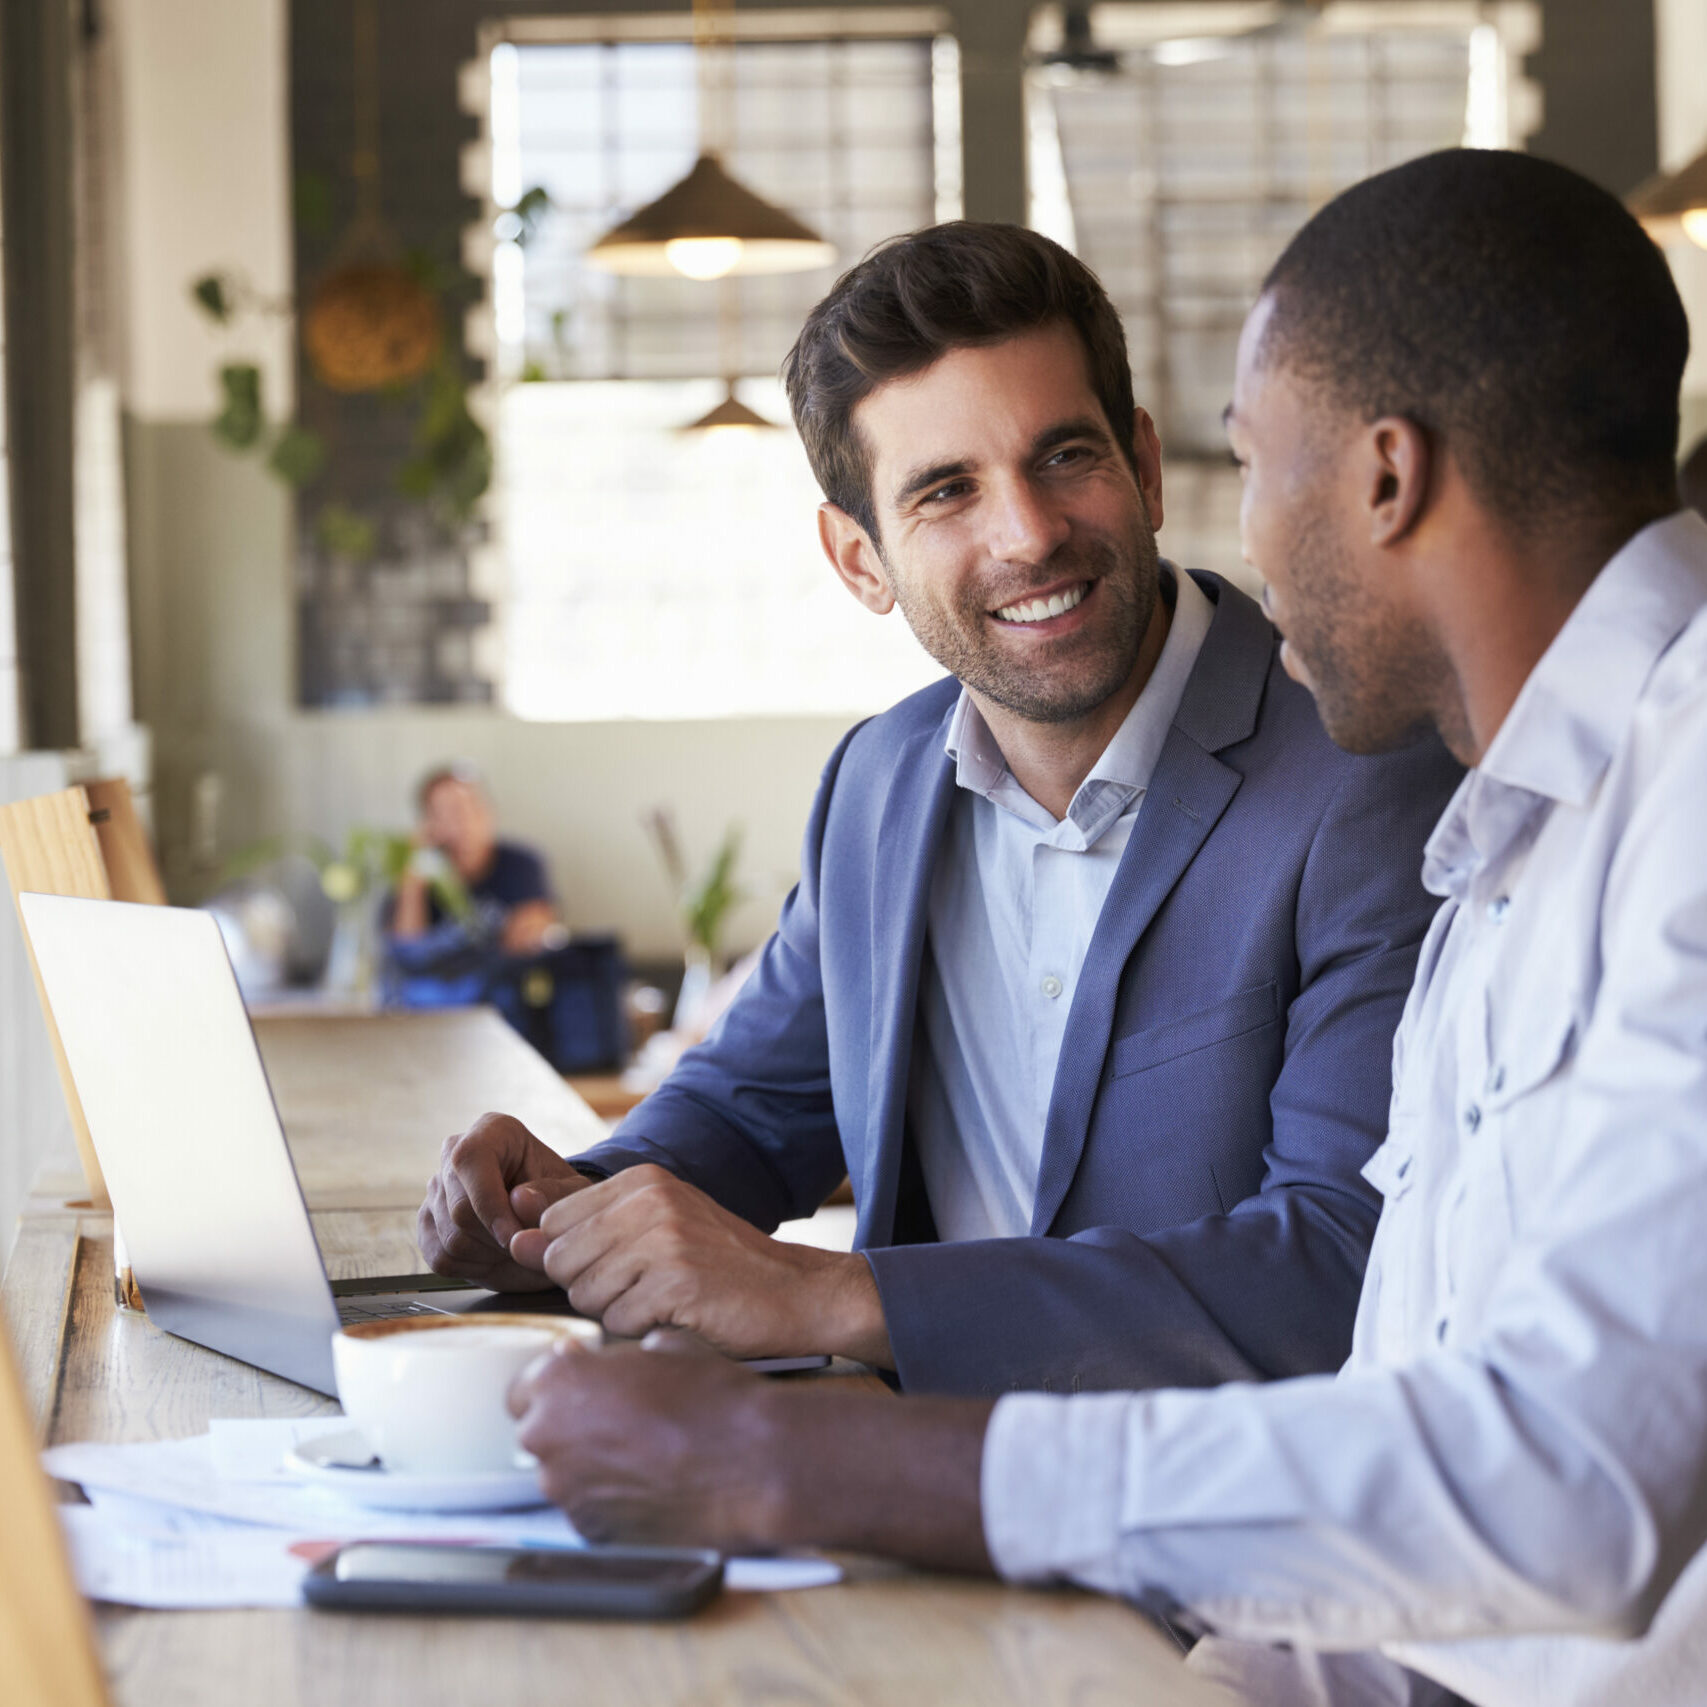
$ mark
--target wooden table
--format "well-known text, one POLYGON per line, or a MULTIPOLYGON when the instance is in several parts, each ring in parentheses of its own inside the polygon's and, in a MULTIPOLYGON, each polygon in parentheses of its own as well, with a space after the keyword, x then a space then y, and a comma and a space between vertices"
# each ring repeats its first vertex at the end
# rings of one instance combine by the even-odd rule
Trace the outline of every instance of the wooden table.
MULTIPOLYGON (((657 1624, 367 1617, 296 1610, 168 1613, 98 1608, 97 1629, 116 1704, 177 1707, 486 1707, 586 1707, 733 1703, 918 1704, 1185 1704, 1219 1700, 1185 1674, 1169 1642, 1124 1606, 1081 1593, 1022 1591, 853 1560, 843 1586, 781 1595, 728 1594, 690 1622, 657 1624)), ((430 1015, 350 1022, 296 1019, 263 1023, 263 1047, 330 1271, 336 1276, 405 1271, 417 1265, 411 1238, 415 1205, 441 1136, 490 1104, 514 1109, 551 1142, 577 1146, 590 1116, 526 1045, 536 1073, 477 1015, 430 1015)), ((312 1392, 172 1337, 112 1303, 110 1222, 42 1191, 25 1217, 4 1279, 3 1304, 43 1442, 143 1440, 199 1433, 213 1417, 306 1415, 336 1408, 312 1392)))

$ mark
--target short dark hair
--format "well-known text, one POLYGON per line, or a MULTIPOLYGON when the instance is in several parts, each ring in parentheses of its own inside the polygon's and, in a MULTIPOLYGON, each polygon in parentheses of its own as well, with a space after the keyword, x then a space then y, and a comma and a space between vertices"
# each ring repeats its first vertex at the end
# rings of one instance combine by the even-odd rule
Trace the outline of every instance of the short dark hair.
POLYGON ((858 403, 882 384, 923 371, 952 349, 991 344, 1055 323, 1072 326, 1084 345, 1091 385, 1129 464, 1134 398, 1124 332, 1118 315, 1093 272, 1056 242, 1019 226, 956 220, 886 240, 843 276, 811 313, 783 365, 783 377, 810 465, 827 499, 851 515, 875 541, 879 537, 871 490, 872 458, 851 418, 858 403))
POLYGON ((1562 165, 1517 153, 1456 149, 1425 156, 1360 182, 1323 207, 1289 243, 1264 282, 1274 306, 1259 358, 1318 381, 1366 420, 1403 416, 1445 442, 1479 500, 1496 516, 1527 531, 1586 515, 1653 516, 1675 508, 1679 392, 1689 333, 1680 298, 1661 253, 1615 197, 1562 165))

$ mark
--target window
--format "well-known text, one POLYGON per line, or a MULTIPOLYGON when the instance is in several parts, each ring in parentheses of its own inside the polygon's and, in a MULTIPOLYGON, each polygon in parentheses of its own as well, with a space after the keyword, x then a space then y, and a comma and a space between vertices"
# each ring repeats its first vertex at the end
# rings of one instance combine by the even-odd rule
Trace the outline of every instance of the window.
MULTIPOLYGON (((1315 14, 1269 5, 1098 5, 1092 12, 1097 47, 1116 56, 1106 69, 1039 64, 1027 79, 1032 224, 1073 248, 1099 275, 1124 318, 1138 399, 1156 417, 1170 467, 1169 518, 1161 542, 1167 554, 1221 570, 1237 569, 1237 483, 1226 464, 1220 416, 1229 396, 1239 329, 1267 269, 1311 212, 1355 180, 1446 145, 1520 145, 1522 113, 1511 113, 1512 67, 1534 23, 1529 6, 1393 1, 1382 5, 1330 3, 1315 14)), ((1041 17, 1034 45, 1046 51, 1059 43, 1059 16, 1041 17)))
POLYGON ((585 263, 584 251, 604 230, 686 174, 700 143, 694 50, 683 40, 500 41, 488 59, 492 210, 498 224, 491 271, 499 483, 492 504, 503 583, 503 697, 522 717, 576 720, 861 713, 878 709, 940 674, 898 617, 874 620, 837 584, 816 543, 819 498, 775 375, 806 314, 842 269, 881 238, 958 214, 958 66, 952 42, 925 26, 914 36, 739 40, 731 49, 736 129, 722 153, 738 179, 814 227, 837 246, 838 266, 814 272, 712 282, 612 277, 585 263), (725 376, 777 430, 681 433, 721 397, 725 376), (537 185, 551 204, 529 233, 503 214, 537 185))

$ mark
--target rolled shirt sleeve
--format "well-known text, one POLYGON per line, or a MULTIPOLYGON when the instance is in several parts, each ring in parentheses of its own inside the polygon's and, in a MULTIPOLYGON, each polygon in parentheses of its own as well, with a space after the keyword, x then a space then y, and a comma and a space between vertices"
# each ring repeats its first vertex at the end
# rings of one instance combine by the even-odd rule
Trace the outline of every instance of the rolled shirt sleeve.
POLYGON ((986 1545, 998 1574, 1012 1581, 1035 1582, 1066 1577, 1117 1595, 1139 1586, 1123 1568, 1121 1526, 1129 1397, 1122 1394, 1086 1395, 1072 1399, 1014 1392, 997 1403, 986 1432, 981 1469, 981 1494, 986 1545))

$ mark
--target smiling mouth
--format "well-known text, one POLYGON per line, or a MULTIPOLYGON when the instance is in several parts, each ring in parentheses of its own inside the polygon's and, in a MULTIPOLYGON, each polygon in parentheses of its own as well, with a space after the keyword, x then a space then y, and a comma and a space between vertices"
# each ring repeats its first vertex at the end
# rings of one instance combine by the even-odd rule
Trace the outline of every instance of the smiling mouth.
POLYGON ((1000 621, 1017 624, 1039 623, 1064 614, 1080 604, 1090 589, 1091 583, 1087 581, 1044 598, 1039 597, 998 608, 993 614, 1000 621))

